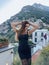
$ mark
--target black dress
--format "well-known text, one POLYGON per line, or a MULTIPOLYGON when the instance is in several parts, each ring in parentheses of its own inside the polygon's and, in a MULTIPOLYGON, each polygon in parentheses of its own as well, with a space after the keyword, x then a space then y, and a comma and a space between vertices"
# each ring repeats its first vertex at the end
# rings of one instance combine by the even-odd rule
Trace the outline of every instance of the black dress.
POLYGON ((19 38, 19 43, 18 52, 21 59, 27 59, 31 58, 31 49, 29 45, 28 44, 28 36, 30 35, 26 34, 21 34, 20 36, 19 34, 18 40, 19 38))

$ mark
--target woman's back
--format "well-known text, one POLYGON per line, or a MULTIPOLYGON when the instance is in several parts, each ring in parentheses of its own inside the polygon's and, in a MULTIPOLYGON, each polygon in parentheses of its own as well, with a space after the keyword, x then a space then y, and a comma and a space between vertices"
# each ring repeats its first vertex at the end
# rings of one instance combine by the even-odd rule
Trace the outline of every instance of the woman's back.
POLYGON ((28 45, 28 33, 26 34, 20 34, 18 38, 19 40, 19 46, 24 46, 28 45))
POLYGON ((20 55, 21 58, 27 58, 31 57, 31 50, 29 45, 28 44, 28 32, 27 34, 23 34, 19 35, 19 44, 18 51, 20 55))

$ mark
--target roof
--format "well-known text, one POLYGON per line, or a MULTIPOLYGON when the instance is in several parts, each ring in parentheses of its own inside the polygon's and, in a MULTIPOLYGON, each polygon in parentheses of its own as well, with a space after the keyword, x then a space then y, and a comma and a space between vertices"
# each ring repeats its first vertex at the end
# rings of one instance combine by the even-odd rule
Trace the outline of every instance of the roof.
POLYGON ((31 60, 32 58, 32 62, 35 62, 39 56, 41 52, 41 50, 38 50, 34 55, 33 53, 31 60))

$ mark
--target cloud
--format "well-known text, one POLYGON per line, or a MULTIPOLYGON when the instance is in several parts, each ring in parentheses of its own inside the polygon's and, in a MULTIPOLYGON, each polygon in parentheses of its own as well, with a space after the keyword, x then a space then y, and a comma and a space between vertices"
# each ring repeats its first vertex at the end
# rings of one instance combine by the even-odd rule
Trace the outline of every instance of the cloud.
POLYGON ((7 5, 11 0, 0 0, 0 9, 7 5))

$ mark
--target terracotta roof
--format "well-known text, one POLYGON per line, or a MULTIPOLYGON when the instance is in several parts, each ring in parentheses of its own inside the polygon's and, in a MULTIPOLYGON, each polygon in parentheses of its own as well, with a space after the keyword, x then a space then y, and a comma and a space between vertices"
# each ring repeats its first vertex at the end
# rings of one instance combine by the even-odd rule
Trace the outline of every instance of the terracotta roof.
POLYGON ((33 55, 32 56, 32 62, 35 62, 40 54, 42 52, 39 50, 33 55))

